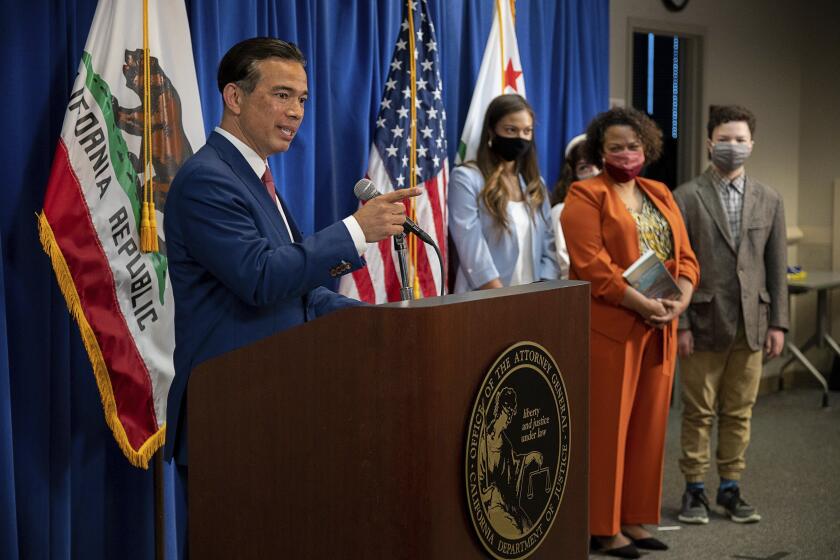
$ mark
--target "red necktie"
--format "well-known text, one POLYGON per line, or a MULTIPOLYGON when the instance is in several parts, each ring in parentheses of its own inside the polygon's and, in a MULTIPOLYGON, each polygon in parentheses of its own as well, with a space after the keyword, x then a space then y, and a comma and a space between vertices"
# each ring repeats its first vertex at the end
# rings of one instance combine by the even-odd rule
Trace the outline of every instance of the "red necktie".
POLYGON ((262 181, 265 186, 272 201, 276 204, 277 200, 274 180, 272 175, 268 166, 266 166, 266 169, 262 177, 262 181))
POLYGON ((284 223, 287 232, 295 243, 296 242, 300 241, 300 235, 297 233, 292 233, 292 228, 288 223, 289 218, 285 206, 281 200, 278 205, 278 197, 276 192, 272 174, 267 166, 265 171, 262 177, 262 181, 266 188, 272 201, 277 205, 284 223))

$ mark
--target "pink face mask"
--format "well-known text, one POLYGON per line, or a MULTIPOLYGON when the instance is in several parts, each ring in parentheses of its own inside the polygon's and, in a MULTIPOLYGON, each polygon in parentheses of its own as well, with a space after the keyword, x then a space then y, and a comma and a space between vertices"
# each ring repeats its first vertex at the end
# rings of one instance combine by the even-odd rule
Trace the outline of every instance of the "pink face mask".
POLYGON ((620 183, 627 182, 636 178, 644 165, 645 159, 644 153, 640 151, 623 150, 623 151, 605 154, 604 159, 604 167, 607 173, 616 181, 620 183))

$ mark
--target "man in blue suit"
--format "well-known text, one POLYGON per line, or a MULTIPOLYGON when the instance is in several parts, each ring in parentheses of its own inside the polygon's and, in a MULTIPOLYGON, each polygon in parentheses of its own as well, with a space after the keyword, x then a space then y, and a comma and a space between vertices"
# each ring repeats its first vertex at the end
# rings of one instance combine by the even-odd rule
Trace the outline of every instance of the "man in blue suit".
POLYGON ((302 120, 308 92, 304 57, 295 45, 272 38, 253 38, 233 46, 219 64, 218 85, 224 104, 222 121, 202 148, 180 168, 168 194, 165 223, 168 262, 175 303, 175 377, 168 396, 165 458, 174 458, 185 483, 187 458, 186 417, 186 387, 191 370, 203 361, 330 312, 360 302, 340 296, 321 285, 364 265, 361 256, 367 244, 401 232, 406 213, 400 200, 420 193, 419 189, 406 189, 376 197, 351 216, 304 239, 277 193, 266 159, 271 154, 288 150, 302 120))

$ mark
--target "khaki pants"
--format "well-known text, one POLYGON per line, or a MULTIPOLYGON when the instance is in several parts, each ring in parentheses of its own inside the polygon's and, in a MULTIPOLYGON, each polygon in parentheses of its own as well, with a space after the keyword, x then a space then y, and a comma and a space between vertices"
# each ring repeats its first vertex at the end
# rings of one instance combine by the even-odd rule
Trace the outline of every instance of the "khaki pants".
POLYGON ((680 359, 680 363, 683 409, 681 434, 682 456, 679 462, 681 470, 687 482, 703 482, 710 463, 710 437, 714 419, 718 419, 717 469, 721 477, 739 481, 745 466, 745 453, 749 443, 752 409, 756 399, 762 370, 762 351, 752 351, 747 344, 743 326, 740 325, 733 344, 727 352, 696 352, 688 357, 680 359))

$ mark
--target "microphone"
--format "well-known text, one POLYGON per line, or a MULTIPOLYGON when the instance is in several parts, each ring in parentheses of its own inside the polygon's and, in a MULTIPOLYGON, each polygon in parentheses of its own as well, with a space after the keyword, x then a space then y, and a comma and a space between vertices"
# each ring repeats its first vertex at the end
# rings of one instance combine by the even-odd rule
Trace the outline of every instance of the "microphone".
MULTIPOLYGON (((366 178, 362 178, 356 183, 353 190, 356 197, 361 201, 365 202, 381 195, 381 194, 376 188, 373 182, 366 178)), ((403 226, 405 233, 413 233, 426 243, 436 246, 432 238, 412 220, 406 216, 403 226)))

